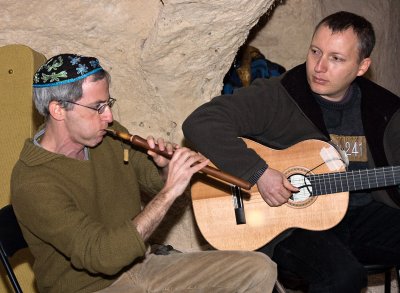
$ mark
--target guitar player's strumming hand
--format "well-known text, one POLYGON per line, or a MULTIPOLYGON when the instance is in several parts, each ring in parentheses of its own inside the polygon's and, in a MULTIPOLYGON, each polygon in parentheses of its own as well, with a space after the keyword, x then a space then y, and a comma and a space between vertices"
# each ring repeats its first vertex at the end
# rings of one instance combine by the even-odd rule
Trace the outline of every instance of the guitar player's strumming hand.
POLYGON ((284 175, 284 174, 272 168, 268 168, 259 179, 257 182, 257 186, 260 193, 265 202, 272 207, 279 206, 287 202, 293 193, 299 192, 299 189, 293 186, 284 175))

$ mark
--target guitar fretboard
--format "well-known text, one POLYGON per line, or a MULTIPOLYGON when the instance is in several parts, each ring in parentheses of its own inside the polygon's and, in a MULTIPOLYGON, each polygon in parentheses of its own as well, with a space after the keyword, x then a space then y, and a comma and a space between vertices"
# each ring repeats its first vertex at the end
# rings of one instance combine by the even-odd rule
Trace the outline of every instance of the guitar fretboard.
POLYGON ((388 167, 385 167, 370 169, 342 172, 311 175, 307 176, 311 183, 312 187, 312 195, 320 195, 336 193, 369 189, 383 187, 392 186, 400 184, 400 166, 392 166, 388 167))

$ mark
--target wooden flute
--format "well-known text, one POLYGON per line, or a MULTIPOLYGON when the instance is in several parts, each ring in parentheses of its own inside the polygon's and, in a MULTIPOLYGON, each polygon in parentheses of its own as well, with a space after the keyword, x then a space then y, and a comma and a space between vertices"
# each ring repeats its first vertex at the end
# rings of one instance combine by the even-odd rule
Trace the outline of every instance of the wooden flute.
MULTIPOLYGON (((251 190, 251 184, 248 182, 240 178, 222 171, 218 169, 211 166, 206 166, 199 171, 201 171, 214 177, 222 180, 233 185, 247 190, 251 190)), ((133 144, 148 150, 151 150, 169 159, 173 156, 166 151, 161 151, 156 144, 155 149, 151 149, 145 139, 137 135, 133 135, 128 133, 117 131, 113 129, 106 129, 108 132, 121 139, 129 141, 133 144)))

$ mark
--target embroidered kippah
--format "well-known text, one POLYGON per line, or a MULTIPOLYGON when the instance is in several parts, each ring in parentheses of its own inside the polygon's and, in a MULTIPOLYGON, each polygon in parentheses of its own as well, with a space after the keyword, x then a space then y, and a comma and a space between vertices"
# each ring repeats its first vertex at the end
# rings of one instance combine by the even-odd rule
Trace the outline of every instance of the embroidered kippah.
POLYGON ((37 70, 34 76, 33 83, 33 88, 48 87, 70 83, 82 79, 95 73, 103 69, 100 65, 98 59, 94 57, 89 57, 72 54, 60 54, 51 58, 37 70))

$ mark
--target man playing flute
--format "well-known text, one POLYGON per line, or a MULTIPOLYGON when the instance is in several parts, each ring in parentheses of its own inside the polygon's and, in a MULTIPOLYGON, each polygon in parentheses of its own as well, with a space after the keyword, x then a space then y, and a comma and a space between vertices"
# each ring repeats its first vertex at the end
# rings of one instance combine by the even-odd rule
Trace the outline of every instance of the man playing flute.
POLYGON ((51 58, 35 73, 33 87, 34 102, 39 113, 45 117, 46 121, 33 138, 27 140, 13 171, 11 185, 12 203, 24 236, 35 259, 34 270, 39 292, 245 292, 271 292, 276 279, 276 266, 266 255, 256 252, 214 251, 160 255, 148 253, 146 241, 155 230, 175 200, 183 194, 193 174, 206 166, 208 160, 192 150, 149 136, 146 141, 151 149, 146 154, 134 148, 130 143, 107 135, 106 129, 123 132, 128 130, 113 120, 112 108, 115 102, 109 92, 110 76, 101 66, 98 59, 74 54, 61 54, 51 58), (142 210, 140 192, 155 194, 154 198, 142 210), (172 155, 171 160, 151 150, 156 146, 172 155), (127 160, 123 158, 127 150, 129 154, 127 160))

